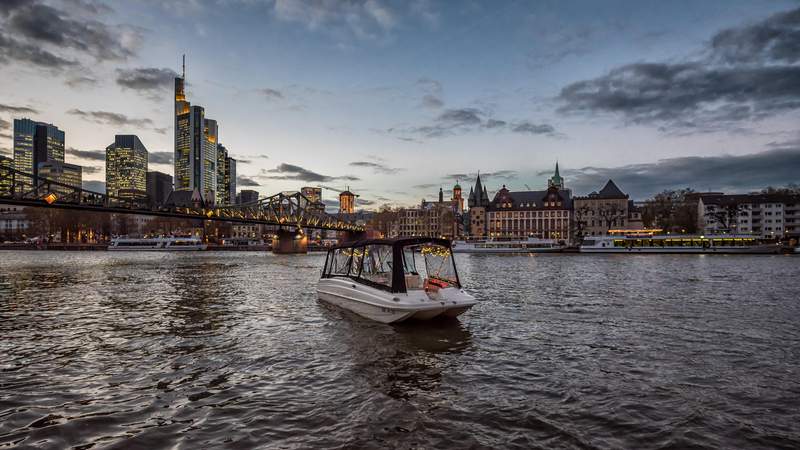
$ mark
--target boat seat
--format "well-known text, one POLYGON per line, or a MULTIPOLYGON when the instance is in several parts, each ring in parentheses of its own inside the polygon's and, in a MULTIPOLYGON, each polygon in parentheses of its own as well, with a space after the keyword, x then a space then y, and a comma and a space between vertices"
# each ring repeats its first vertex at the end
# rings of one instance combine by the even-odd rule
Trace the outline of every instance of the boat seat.
POLYGON ((422 280, 420 274, 406 274, 405 279, 406 289, 422 289, 422 280))

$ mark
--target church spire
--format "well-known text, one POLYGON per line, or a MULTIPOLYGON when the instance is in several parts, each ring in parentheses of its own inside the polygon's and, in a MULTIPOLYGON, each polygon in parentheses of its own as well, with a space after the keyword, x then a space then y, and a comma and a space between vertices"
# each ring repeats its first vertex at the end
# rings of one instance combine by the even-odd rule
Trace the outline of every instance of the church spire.
POLYGON ((557 189, 564 189, 564 181, 559 172, 559 165, 557 160, 555 167, 554 175, 548 180, 548 187, 553 187, 557 189))

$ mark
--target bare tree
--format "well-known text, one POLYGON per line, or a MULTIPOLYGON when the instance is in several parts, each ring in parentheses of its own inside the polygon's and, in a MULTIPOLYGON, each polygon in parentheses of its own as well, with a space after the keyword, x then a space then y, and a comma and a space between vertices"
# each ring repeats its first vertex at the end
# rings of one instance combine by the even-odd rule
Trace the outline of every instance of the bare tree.
POLYGON ((572 233, 576 242, 581 243, 585 235, 586 228, 588 227, 588 218, 591 212, 591 208, 587 205, 580 206, 574 210, 574 219, 572 222, 572 233))
POLYGON ((621 226, 624 219, 627 218, 627 210, 621 207, 615 202, 606 202, 606 203, 598 207, 597 212, 606 229, 611 229, 615 226, 621 226))
POLYGON ((717 229, 726 232, 733 232, 737 226, 739 217, 742 211, 744 211, 744 205, 740 203, 730 202, 709 208, 705 215, 708 222, 717 224, 717 229))

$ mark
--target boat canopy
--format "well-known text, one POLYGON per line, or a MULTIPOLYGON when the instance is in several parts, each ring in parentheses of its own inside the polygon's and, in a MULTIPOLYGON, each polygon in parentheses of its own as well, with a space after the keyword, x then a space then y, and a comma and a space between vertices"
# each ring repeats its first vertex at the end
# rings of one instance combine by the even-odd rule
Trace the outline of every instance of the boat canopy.
POLYGON ((450 286, 461 287, 452 255, 450 240, 437 238, 397 238, 395 239, 372 239, 356 241, 332 247, 328 252, 322 278, 347 277, 368 285, 391 292, 404 293, 409 289, 422 288, 422 283, 417 282, 421 277, 417 268, 415 253, 421 254, 428 280, 440 283, 443 287, 450 286))

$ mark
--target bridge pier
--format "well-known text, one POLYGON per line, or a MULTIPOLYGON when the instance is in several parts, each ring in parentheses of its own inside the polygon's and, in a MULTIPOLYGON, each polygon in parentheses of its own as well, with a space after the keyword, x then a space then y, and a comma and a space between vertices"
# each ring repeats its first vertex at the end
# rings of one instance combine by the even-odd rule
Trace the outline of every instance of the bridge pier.
POLYGON ((308 237, 304 234, 296 233, 298 232, 283 229, 279 229, 276 233, 276 237, 272 240, 272 251, 276 254, 303 254, 307 253, 308 237))

